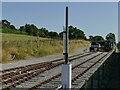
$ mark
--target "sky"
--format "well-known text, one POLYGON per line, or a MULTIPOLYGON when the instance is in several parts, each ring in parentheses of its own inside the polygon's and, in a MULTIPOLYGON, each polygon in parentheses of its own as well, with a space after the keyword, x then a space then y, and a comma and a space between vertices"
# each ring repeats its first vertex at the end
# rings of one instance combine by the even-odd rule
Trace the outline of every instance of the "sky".
POLYGON ((59 32, 63 31, 63 27, 65 24, 65 8, 67 4, 69 8, 69 25, 75 26, 75 27, 79 28, 84 31, 87 37, 88 37, 91 35, 100 35, 104 37, 110 32, 115 33, 117 40, 118 38, 118 3, 116 2, 68 2, 70 3, 62 2, 22 2, 3 2, 2 5, 2 19, 6 19, 9 21, 18 28, 21 26, 26 24, 27 23, 34 24, 39 28, 44 27, 48 29, 50 31, 54 31, 59 32))
POLYGON ((0 1, 0 21, 2 18, 2 3, 0 1))
POLYGON ((118 20, 118 42, 120 42, 120 3, 119 1, 118 8, 118 17, 119 15, 118 20))
POLYGON ((3 2, 118 2, 120 0, 0 0, 3 2))

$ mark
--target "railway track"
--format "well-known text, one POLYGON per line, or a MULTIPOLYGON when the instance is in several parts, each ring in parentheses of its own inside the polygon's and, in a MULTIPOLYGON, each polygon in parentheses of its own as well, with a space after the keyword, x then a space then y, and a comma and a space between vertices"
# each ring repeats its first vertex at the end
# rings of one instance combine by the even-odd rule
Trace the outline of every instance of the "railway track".
MULTIPOLYGON (((75 63, 72 68, 72 86, 76 87, 75 84, 76 86, 76 81, 84 74, 88 71, 95 65, 100 62, 103 58, 105 58, 108 53, 101 53, 88 59, 78 64, 78 62, 75 66, 75 63)), ((45 80, 41 81, 37 84, 28 89, 29 90, 39 89, 44 88, 46 89, 47 88, 57 89, 58 87, 61 83, 60 84, 61 80, 60 78, 61 74, 62 73, 58 73, 49 78, 45 80)))
MULTIPOLYGON (((37 66, 43 64, 54 62, 56 62, 64 60, 63 58, 59 58, 61 59, 51 60, 53 61, 48 61, 40 63, 27 65, 19 67, 12 68, 8 69, 1 70, 0 72, 1 74, 6 73, 15 72, 13 71, 20 70, 26 68, 28 68, 32 66, 37 66)), ((81 54, 73 55, 68 58, 70 58, 82 55, 84 56, 84 53, 81 54)), ((90 54, 92 53, 87 53, 87 55, 90 54)))
MULTIPOLYGON (((19 67, 7 69, 0 71, 1 75, 0 73, 0 77, 2 77, 2 79, 8 78, 14 75, 26 72, 27 71, 34 70, 38 68, 38 69, 44 67, 48 65, 50 65, 54 62, 58 62, 63 60, 63 58, 61 58, 59 59, 50 61, 41 63, 33 64, 19 67)), ((84 53, 76 55, 75 55, 68 57, 70 58, 81 55, 85 56, 82 54, 84 53)))
MULTIPOLYGON (((9 89, 15 87, 20 84, 25 82, 46 71, 56 67, 59 66, 64 63, 64 61, 62 57, 61 59, 59 59, 47 62, 40 63, 36 64, 28 65, 20 67, 9 69, 8 69, 1 71, 0 72, 2 72, 1 76, 0 74, 1 79, 1 83, 0 81, 1 86, 0 87, 3 87, 0 89, 4 90, 9 89)), ((87 53, 85 54, 80 54, 69 57, 70 61, 72 61, 78 58, 84 57, 90 55, 94 53, 87 53)))

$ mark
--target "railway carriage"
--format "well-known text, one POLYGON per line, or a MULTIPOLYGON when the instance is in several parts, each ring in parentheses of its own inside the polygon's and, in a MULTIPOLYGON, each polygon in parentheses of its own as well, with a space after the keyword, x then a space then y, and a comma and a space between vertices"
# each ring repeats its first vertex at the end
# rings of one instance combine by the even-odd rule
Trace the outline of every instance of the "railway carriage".
POLYGON ((92 42, 91 44, 90 51, 99 51, 100 47, 100 44, 97 42, 92 42))
POLYGON ((115 42, 111 41, 109 41, 106 40, 106 41, 97 42, 99 41, 93 41, 91 42, 90 53, 92 51, 96 52, 97 51, 108 52, 114 49, 115 47, 115 42))
POLYGON ((111 51, 111 50, 115 49, 115 42, 111 41, 107 41, 106 40, 105 45, 104 51, 107 52, 111 51))

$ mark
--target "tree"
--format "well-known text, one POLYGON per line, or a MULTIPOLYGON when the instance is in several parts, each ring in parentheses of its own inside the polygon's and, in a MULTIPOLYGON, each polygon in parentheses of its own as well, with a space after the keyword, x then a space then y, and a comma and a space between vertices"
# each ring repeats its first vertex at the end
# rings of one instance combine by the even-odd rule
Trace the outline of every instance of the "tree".
POLYGON ((15 26, 14 25, 10 25, 10 28, 14 30, 16 30, 15 26))
POLYGON ((31 35, 36 36, 38 36, 38 28, 33 24, 30 25, 31 35))
POLYGON ((97 36, 99 35, 93 37, 94 42, 95 41, 104 41, 104 38, 101 36, 97 36))
POLYGON ((26 31, 28 35, 31 35, 30 24, 26 24, 25 27, 25 33, 26 31))
POLYGON ((63 32, 60 32, 59 34, 59 38, 61 38, 62 40, 63 36, 63 32))
MULTIPOLYGON (((9 33, 20 34, 25 34, 35 36, 43 37, 58 38, 63 38, 63 32, 60 32, 59 34, 56 32, 49 32, 46 28, 42 28, 38 29, 37 26, 36 26, 33 24, 25 24, 24 26, 20 26, 19 30, 18 28, 17 30, 16 28, 13 24, 12 26, 10 22, 6 20, 2 20, 0 23, 0 27, 2 24, 3 31, 1 32, 5 33, 9 33)), ((69 29, 69 38, 72 39, 86 39, 86 37, 83 31, 77 28, 77 27, 70 26, 68 27, 69 29)))
POLYGON ((106 40, 116 42, 115 35, 114 33, 108 33, 106 36, 106 40))
POLYGON ((57 32, 49 32, 49 37, 52 38, 58 38, 59 37, 57 32))
POLYGON ((13 24, 12 26, 10 22, 6 20, 2 20, 2 28, 5 29, 9 29, 16 30, 15 26, 13 24))
POLYGON ((78 27, 69 26, 69 38, 72 39, 86 39, 86 37, 83 31, 77 28, 78 27))
POLYGON ((17 29, 16 29, 14 25, 13 24, 12 26, 10 22, 6 20, 2 20, 1 23, 2 29, 2 33, 15 33, 13 34, 18 33, 19 33, 17 29))
MULTIPOLYGON (((69 29, 69 39, 86 39, 86 37, 83 31, 77 28, 77 27, 70 26, 68 27, 69 29)), ((59 35, 60 38, 64 37, 63 36, 63 32, 60 32, 59 35)))
POLYGON ((33 24, 26 24, 25 26, 21 26, 20 29, 20 31, 24 31, 27 32, 28 35, 37 36, 38 36, 38 32, 39 32, 37 27, 33 24))
POLYGON ((43 28, 39 29, 39 36, 42 37, 49 37, 49 33, 47 29, 46 28, 43 28))
POLYGON ((91 34, 89 37, 90 42, 91 41, 93 41, 93 37, 94 38, 91 34))
POLYGON ((10 24, 12 23, 8 22, 5 18, 3 21, 2 19, 2 28, 10 28, 10 24))
POLYGON ((101 36, 97 36, 99 35, 95 36, 89 36, 89 40, 92 41, 104 41, 104 38, 101 36))
POLYGON ((25 32, 25 27, 24 26, 20 26, 19 30, 23 32, 25 32))

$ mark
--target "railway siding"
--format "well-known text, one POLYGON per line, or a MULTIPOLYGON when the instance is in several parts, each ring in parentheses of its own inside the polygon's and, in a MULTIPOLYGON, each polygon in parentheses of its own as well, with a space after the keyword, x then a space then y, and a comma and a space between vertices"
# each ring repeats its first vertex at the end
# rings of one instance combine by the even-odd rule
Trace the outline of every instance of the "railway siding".
MULTIPOLYGON (((14 89, 23 88, 32 90, 36 88, 53 88, 55 89, 59 87, 57 86, 61 86, 61 66, 64 62, 64 60, 60 59, 58 59, 58 60, 46 62, 30 65, 29 65, 22 67, 13 69, 13 71, 9 70, 12 72, 6 71, 3 72, 3 76, 1 76, 3 79, 1 82, 3 90, 5 90, 11 88, 16 88, 14 89), (13 73, 15 74, 10 74, 13 73), (13 72, 14 71, 16 72, 13 72)), ((96 79, 96 72, 100 71, 100 75, 103 76, 103 71, 101 72, 100 70, 103 65, 108 66, 104 63, 109 63, 110 59, 109 61, 108 58, 112 58, 111 57, 114 52, 114 51, 110 52, 96 52, 94 53, 90 52, 82 53, 77 55, 71 56, 69 58, 70 62, 72 65, 72 88, 85 88, 92 87, 91 84, 91 77, 93 77, 93 75, 96 79), (94 75, 95 73, 95 76, 94 75)), ((95 80, 93 81, 98 83, 98 80, 94 79, 95 80)), ((93 86, 95 87, 100 84, 95 85, 93 86)), ((98 78, 101 79, 101 78, 102 77, 98 78)))
MULTIPOLYGON (((84 59, 87 58, 87 59, 84 61, 84 63, 83 62, 80 63, 80 60, 75 60, 75 61, 79 61, 77 63, 79 62, 80 64, 75 64, 73 65, 73 71, 72 71, 73 75, 72 76, 73 77, 73 80, 72 81, 76 81, 77 78, 79 78, 80 76, 83 75, 86 71, 88 67, 91 67, 91 65, 87 67, 85 67, 84 69, 80 67, 80 65, 82 65, 88 63, 88 62, 85 61, 90 61, 91 60, 91 61, 94 61, 94 63, 98 61, 96 61, 98 57, 100 58, 100 57, 105 56, 107 53, 106 54, 102 54, 102 56, 100 56, 101 54, 100 53, 97 55, 94 54, 94 56, 92 57, 92 58, 89 57, 88 59, 86 56, 84 59), (78 69, 79 66, 80 68, 78 69), (95 57, 93 58, 93 57, 95 57), (84 71, 82 72, 82 71, 84 71), (79 75, 79 74, 81 74, 79 75), (93 60, 94 59, 94 60, 93 60), (76 78, 75 77, 76 77, 76 78), (75 78, 75 79, 74 79, 75 78)), ((58 77, 53 79, 53 78, 51 78, 46 82, 45 80, 44 83, 42 82, 36 85, 37 85, 32 87, 30 90, 34 89, 34 88, 52 88, 54 89, 57 88, 57 86, 59 86, 61 81, 60 76, 58 77), (57 86, 52 84, 52 83, 57 83, 57 86), (54 80, 57 82, 54 82, 54 80), (57 80, 56 79, 57 79, 57 80), (51 87, 52 86, 52 87, 51 87)))
MULTIPOLYGON (((49 61, 49 62, 43 62, 44 63, 32 64, 32 65, 28 65, 23 67, 17 67, 18 68, 6 69, 6 70, 1 71, 4 73, 0 76, 3 78, 1 81, 2 86, 4 88, 3 90, 9 88, 15 87, 18 86, 20 84, 30 80, 31 79, 37 76, 40 74, 44 73, 44 72, 48 72, 52 70, 52 68, 54 68, 64 63, 64 60, 60 59, 58 60, 49 61), (11 76, 11 75, 9 75, 10 73, 13 73, 13 71, 20 71, 21 73, 16 74, 16 72, 15 72, 15 74, 11 76), (30 71, 25 71, 25 68, 26 70, 30 70, 30 71), (8 76, 5 76, 5 74, 8 74, 8 76), (46 64, 50 64, 50 65, 46 65, 46 64), (41 68, 37 67, 40 66, 41 68), (41 67, 41 64, 43 67, 41 67), (33 69, 33 67, 36 67, 33 69), (2 75, 3 75, 4 77, 2 77, 2 75), (9 78, 8 76, 10 76, 9 78), (36 69, 34 70, 34 69, 36 69), (31 68, 32 68, 32 69, 31 68), (8 74, 9 73, 9 74, 8 74)), ((70 61, 73 61, 74 59, 76 59, 76 58, 81 58, 81 57, 84 57, 88 55, 91 55, 92 53, 78 54, 78 55, 70 56, 70 61), (75 58, 73 59, 73 58, 75 58)), ((26 86, 26 82, 24 86, 26 86)), ((46 78, 46 77, 43 77, 43 78, 46 78)), ((24 88, 23 86, 22 88, 24 88)), ((54 74, 54 73, 51 73, 54 74)), ((34 84, 33 85, 34 85, 34 84)))
MULTIPOLYGON (((112 52, 108 54, 106 53, 103 54, 105 55, 99 56, 99 58, 100 60, 97 59, 98 57, 97 58, 93 58, 95 59, 90 61, 90 62, 83 64, 80 66, 79 66, 72 71, 73 80, 71 81, 73 81, 72 84, 72 88, 81 88, 85 85, 87 84, 85 83, 89 83, 88 82, 91 77, 98 69, 101 65, 101 63, 105 62, 113 52, 112 52), (88 69, 88 71, 84 71, 87 69, 88 69), (76 74, 76 79, 74 79, 75 77, 76 74), (93 63, 93 67, 92 65, 93 63), (89 66, 89 70, 88 68, 89 66), (78 75, 79 74, 81 75, 78 75)), ((57 88, 58 85, 59 86, 61 81, 60 78, 60 76, 58 79, 58 77, 49 81, 44 84, 42 84, 39 86, 36 87, 39 88, 53 88, 53 89, 57 88), (56 87, 56 84, 54 85, 51 84, 53 83, 57 83, 57 85, 56 87), (56 82, 54 82, 55 79, 56 82)))

